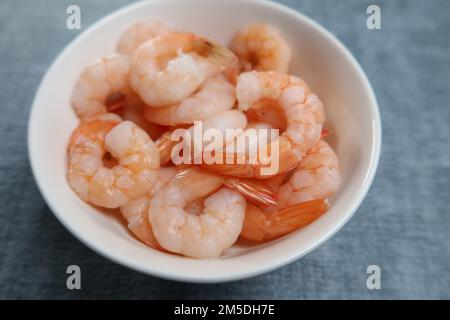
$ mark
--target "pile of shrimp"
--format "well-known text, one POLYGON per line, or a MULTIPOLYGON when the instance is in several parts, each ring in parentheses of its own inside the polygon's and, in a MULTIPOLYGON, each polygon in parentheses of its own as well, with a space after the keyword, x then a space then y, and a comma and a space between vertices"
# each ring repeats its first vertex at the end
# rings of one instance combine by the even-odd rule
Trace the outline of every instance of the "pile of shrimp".
POLYGON ((120 214, 131 232, 138 240, 154 249, 195 258, 218 258, 240 238, 260 242, 278 238, 308 225, 325 213, 329 207, 328 200, 339 188, 340 178, 337 156, 324 138, 325 108, 303 79, 289 74, 291 48, 278 30, 266 24, 253 24, 242 29, 234 37, 228 47, 218 44, 193 33, 179 31, 159 21, 142 21, 132 26, 121 35, 115 52, 91 63, 81 73, 72 92, 71 104, 80 121, 68 144, 68 182, 75 193, 84 201, 97 207, 113 209, 114 214, 120 214), (279 129, 279 168, 275 174, 264 176, 259 173, 263 163, 174 165, 170 157, 173 146, 169 135, 175 128, 190 128, 195 121, 201 121, 205 127, 250 129, 279 129))

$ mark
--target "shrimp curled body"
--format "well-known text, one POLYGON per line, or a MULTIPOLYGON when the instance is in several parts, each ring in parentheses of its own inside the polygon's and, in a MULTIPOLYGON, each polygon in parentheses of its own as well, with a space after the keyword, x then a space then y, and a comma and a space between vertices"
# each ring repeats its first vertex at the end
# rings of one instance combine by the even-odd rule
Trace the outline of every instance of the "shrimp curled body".
POLYGON ((149 219, 157 240, 162 247, 169 251, 191 257, 204 258, 212 258, 219 257, 223 251, 234 244, 241 232, 246 205, 245 199, 238 193, 227 188, 222 188, 218 191, 224 181, 222 177, 195 170, 188 170, 177 175, 175 179, 158 191, 149 204, 149 219), (197 214, 191 213, 185 208, 190 204, 205 197, 208 197, 200 204, 201 208, 197 214))
POLYGON ((339 187, 341 178, 339 170, 338 159, 335 153, 329 145, 325 141, 321 140, 302 160, 287 182, 280 186, 278 192, 279 206, 284 207, 294 204, 316 199, 326 199, 335 193, 339 187))
MULTIPOLYGON (((287 182, 283 183, 283 177, 277 177, 269 182, 272 187, 278 190, 277 194, 278 202, 275 207, 264 209, 257 205, 249 204, 247 208, 243 229, 241 236, 248 239, 258 241, 266 240, 278 237, 284 235, 309 224, 315 220, 329 208, 326 199, 334 194, 338 189, 340 182, 340 176, 337 157, 333 150, 325 141, 321 140, 302 160, 301 162, 291 175, 287 182)), ((254 199, 258 198, 256 191, 254 199)), ((266 195, 262 195, 262 200, 266 195)))
POLYGON ((235 36, 230 45, 231 48, 241 61, 241 68, 245 71, 255 70, 260 71, 277 71, 283 73, 287 73, 291 59, 291 50, 289 46, 276 29, 271 26, 264 24, 254 24, 246 27, 235 36))
POLYGON ((117 47, 117 52, 122 54, 131 56, 137 49, 141 44, 149 40, 167 33, 171 32, 172 28, 163 23, 159 21, 151 20, 147 20, 145 21, 141 21, 136 23, 130 27, 123 33, 118 42, 117 47))
POLYGON ((159 168, 159 153, 155 144, 144 131, 131 122, 127 121, 120 122, 118 115, 105 114, 95 118, 87 119, 80 124, 73 134, 69 146, 69 166, 68 177, 70 185, 80 198, 95 205, 108 208, 118 208, 131 200, 144 194, 151 188, 151 171, 159 168), (111 168, 104 165, 103 158, 108 151, 114 157, 119 162, 111 168))
POLYGON ((84 69, 76 83, 71 96, 71 103, 77 115, 81 119, 97 116, 101 114, 107 113, 107 108, 106 104, 108 97, 114 94, 123 94, 129 92, 129 86, 128 82, 130 69, 130 62, 127 56, 119 54, 111 54, 101 59, 94 61, 84 69))
POLYGON ((241 74, 238 78, 236 90, 237 94, 238 106, 241 111, 257 110, 261 108, 275 108, 281 111, 286 121, 286 127, 278 139, 269 143, 267 148, 270 152, 278 150, 278 159, 275 154, 275 161, 278 160, 278 170, 270 174, 263 173, 262 168, 269 165, 273 159, 261 157, 257 162, 241 164, 213 164, 206 167, 210 170, 217 173, 239 177, 265 179, 288 171, 296 166, 310 149, 316 145, 320 138, 325 117, 322 104, 318 97, 312 93, 306 83, 300 78, 275 72, 260 72, 252 71, 241 74))
POLYGON ((206 40, 191 33, 171 32, 147 41, 136 50, 132 57, 130 83, 133 89, 139 94, 146 104, 152 107, 160 107, 173 105, 179 103, 194 92, 207 78, 225 70, 221 67, 237 65, 237 59, 232 53, 228 53, 225 49, 212 44, 206 40))
POLYGON ((307 84, 301 79, 297 77, 273 72, 259 72, 254 71, 244 73, 239 76, 236 90, 240 110, 246 111, 250 109, 257 109, 263 106, 269 106, 280 109, 284 114, 287 122, 286 130, 280 135, 288 139, 295 151, 302 156, 313 147, 317 144, 321 136, 322 128, 325 117, 322 103, 316 95, 311 92, 307 84))

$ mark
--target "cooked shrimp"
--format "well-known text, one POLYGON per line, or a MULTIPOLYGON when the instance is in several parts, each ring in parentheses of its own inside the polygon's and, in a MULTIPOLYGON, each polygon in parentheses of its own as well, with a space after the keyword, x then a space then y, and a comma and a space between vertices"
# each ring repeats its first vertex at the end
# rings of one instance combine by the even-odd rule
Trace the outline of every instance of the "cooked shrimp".
POLYGON ((224 159, 221 163, 217 162, 213 163, 202 163, 202 167, 210 171, 225 175, 243 178, 247 178, 268 179, 286 172, 296 166, 299 162, 300 158, 293 148, 291 143, 284 137, 278 137, 278 139, 273 139, 269 130, 271 126, 265 123, 249 123, 246 129, 232 141, 228 142, 222 154, 217 151, 216 158, 222 157, 224 159), (260 148, 262 143, 266 143, 266 153, 261 152, 260 148), (257 129, 256 134, 252 134, 250 130, 257 129), (227 159, 232 159, 232 161, 225 162, 227 159), (273 153, 275 149, 279 154, 273 153), (273 164, 274 159, 277 163, 273 164), (266 135, 262 135, 265 131, 266 135))
POLYGON ((262 106, 267 105, 282 110, 285 116, 287 124, 286 129, 281 135, 288 139, 297 153, 302 156, 313 147, 317 144, 320 138, 325 116, 322 104, 317 96, 311 92, 307 84, 300 78, 273 72, 253 72, 242 73, 239 77, 236 90, 240 110, 258 109, 262 106))
POLYGON ((96 118, 92 118, 82 121, 73 134, 69 146, 69 165, 68 178, 71 186, 81 199, 98 206, 109 208, 117 208, 124 205, 132 199, 147 193, 152 184, 150 171, 159 168, 159 153, 157 147, 145 132, 130 121, 121 122, 118 116, 110 114, 105 114, 96 118), (119 162, 111 168, 104 165, 103 158, 107 152, 119 162))
POLYGON ((285 207, 294 204, 310 200, 327 198, 334 194, 338 189, 340 184, 340 174, 338 164, 338 159, 335 153, 332 149, 325 141, 321 140, 302 160, 289 179, 286 183, 280 186, 278 193, 279 207, 285 207))
MULTIPOLYGON (((215 175, 210 174, 216 179, 220 180, 222 184, 229 188, 237 191, 243 195, 249 200, 258 204, 268 206, 276 204, 276 196, 271 188, 266 187, 260 183, 247 179, 240 179, 215 175)), ((203 121, 203 131, 213 128, 220 131, 224 131, 231 128, 240 128, 245 126, 246 120, 242 112, 235 110, 230 110, 217 115, 210 119, 203 121)), ((174 151, 174 147, 180 142, 171 140, 172 132, 168 131, 156 140, 156 145, 159 151, 160 157, 160 164, 164 165, 172 159, 172 155, 182 150, 174 151)), ((180 171, 184 168, 189 168, 194 171, 192 160, 192 154, 187 163, 182 163, 176 165, 180 171)), ((188 139, 194 137, 193 133, 195 125, 185 133, 184 139, 188 139)), ((261 124, 253 124, 256 126, 263 126, 267 129, 265 125, 261 124)), ((224 145, 228 141, 225 135, 224 145)), ((183 153, 188 151, 183 149, 183 153)), ((186 145, 182 144, 183 148, 186 145)))
POLYGON ((163 125, 173 125, 194 123, 194 121, 206 120, 217 114, 230 109, 234 106, 235 100, 235 92, 234 87, 227 81, 223 75, 218 75, 208 79, 203 83, 198 91, 182 101, 182 102, 176 105, 160 108, 147 108, 146 113, 146 119, 152 122, 163 125))
POLYGON ((230 47, 240 60, 241 64, 241 70, 246 71, 254 70, 261 71, 277 71, 283 73, 287 73, 291 59, 291 50, 288 44, 274 27, 264 24, 254 24, 246 27, 236 34, 230 45, 230 47))
MULTIPOLYGON (((291 205, 306 201, 317 199, 324 199, 330 197, 338 190, 340 183, 340 175, 337 156, 329 145, 325 141, 321 140, 313 149, 308 152, 297 167, 284 174, 265 180, 266 186, 273 192, 271 196, 278 199, 277 208, 284 208, 291 205)), ((258 201, 258 190, 254 188, 253 195, 254 203, 267 205, 266 195, 261 194, 261 201, 258 201)))
POLYGON ((151 20, 147 20, 138 22, 133 25, 124 32, 120 38, 117 45, 117 52, 127 55, 132 55, 134 52, 140 45, 149 40, 156 37, 172 31, 172 28, 163 23, 159 21, 151 20))
POLYGON ((276 108, 282 111, 286 120, 286 128, 277 141, 272 141, 268 147, 269 153, 254 163, 246 163, 242 165, 214 164, 209 168, 215 172, 240 177, 255 177, 259 179, 264 179, 287 171, 297 164, 305 154, 319 141, 325 117, 322 104, 318 97, 312 93, 306 83, 300 78, 275 72, 260 72, 252 71, 241 74, 238 78, 236 90, 239 109, 243 111, 254 110, 264 107, 276 108), (278 147, 279 154, 278 163, 272 161, 272 152, 278 147), (275 167, 279 165, 277 170, 262 170, 266 167, 275 167))
MULTIPOLYGON (((188 143, 191 148, 191 153, 188 164, 192 164, 192 160, 194 160, 195 164, 204 162, 205 154, 210 155, 216 152, 220 152, 228 142, 229 142, 236 137, 231 134, 227 134, 227 130, 243 130, 247 124, 247 120, 245 114, 238 110, 228 110, 217 114, 206 120, 197 122, 196 124, 187 129, 183 138, 183 142, 181 146, 185 148, 188 143), (215 141, 214 148, 209 148, 210 144, 205 138, 203 141, 204 134, 211 129, 216 131, 222 135, 224 141, 215 141), (201 134, 200 137, 195 136, 197 132, 201 134), (202 139, 202 141, 198 141, 198 138, 202 139), (195 159, 191 159, 193 155, 195 159), (198 159, 203 161, 197 161, 198 159)), ((175 150, 171 153, 179 154, 179 150, 175 150)), ((188 151, 183 149, 183 155, 188 151)))
POLYGON ((160 189, 173 179, 176 173, 176 169, 172 167, 173 168, 159 168, 161 169, 151 171, 152 176, 149 178, 153 182, 151 188, 147 194, 132 200, 120 208, 122 214, 128 224, 128 227, 133 234, 144 243, 154 248, 159 249, 160 247, 153 233, 151 225, 148 219, 148 209, 150 200, 154 195, 160 189))
POLYGON ((226 69, 236 69, 237 61, 236 56, 226 49, 217 45, 212 44, 206 40, 191 33, 171 32, 148 41, 141 45, 135 52, 132 59, 130 80, 132 88, 139 94, 146 104, 153 107, 160 107, 173 105, 179 103, 194 92, 208 77, 226 69))
POLYGON ((71 103, 78 117, 82 119, 103 114, 108 112, 107 103, 108 98, 114 95, 126 94, 129 90, 128 82, 130 69, 130 62, 127 56, 119 54, 111 54, 88 65, 81 74, 74 87, 71 98, 71 103))
POLYGON ((286 235, 311 223, 328 210, 328 204, 326 200, 319 199, 304 202, 271 212, 267 212, 252 204, 248 204, 245 214, 245 218, 240 236, 249 240, 258 241, 268 240, 286 235))
POLYGON ((183 171, 164 187, 159 190, 149 203, 149 219, 155 236, 159 244, 166 250, 190 257, 203 258, 217 258, 228 248, 234 244, 241 232, 246 205, 245 199, 238 193, 227 188, 222 188, 218 191, 222 184, 223 178, 218 175, 208 174, 195 168, 183 171), (193 214, 191 210, 185 211, 188 204, 206 197, 203 203, 203 211, 199 214, 193 214))
MULTIPOLYGON (((259 207, 254 205, 248 205, 243 229, 241 236, 248 239, 259 241, 278 237, 291 232, 308 224, 317 219, 320 215, 326 211, 327 207, 326 199, 336 192, 340 183, 340 176, 337 156, 331 148, 325 141, 321 140, 304 158, 285 183, 282 177, 273 178, 271 186, 278 189, 277 195, 278 201, 277 206, 268 208, 265 211, 259 207)), ((256 200, 258 199, 258 194, 253 192, 256 200)))

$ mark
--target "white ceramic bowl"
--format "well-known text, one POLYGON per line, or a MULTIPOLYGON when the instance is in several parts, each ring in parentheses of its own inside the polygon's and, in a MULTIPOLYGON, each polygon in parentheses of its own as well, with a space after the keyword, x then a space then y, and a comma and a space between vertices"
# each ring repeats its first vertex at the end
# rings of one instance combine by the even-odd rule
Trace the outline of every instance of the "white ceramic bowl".
POLYGON ((318 24, 299 13, 275 3, 250 0, 156 0, 133 4, 107 16, 85 31, 78 37, 59 55, 43 79, 36 96, 29 121, 28 143, 30 160, 36 181, 47 203, 56 216, 67 229, 85 244, 107 258, 126 266, 148 274, 170 279, 193 282, 218 282, 244 278, 267 272, 301 257, 325 241, 343 226, 356 210, 365 196, 375 174, 380 152, 381 126, 376 99, 366 76, 354 58, 340 42, 318 24), (303 77, 324 102, 327 118, 327 125, 333 132, 329 140, 337 153, 341 164, 342 186, 338 193, 332 198, 329 212, 309 226, 275 241, 259 245, 239 244, 228 250, 222 258, 211 260, 197 260, 164 253, 148 248, 135 239, 118 220, 109 215, 102 213, 80 200, 69 187, 66 178, 66 147, 71 132, 77 125, 78 121, 69 103, 71 91, 82 68, 95 59, 112 52, 121 33, 134 22, 150 18, 164 21, 182 30, 192 31, 226 44, 237 30, 247 24, 255 22, 266 22, 279 28, 288 40, 293 50, 292 73, 303 77))

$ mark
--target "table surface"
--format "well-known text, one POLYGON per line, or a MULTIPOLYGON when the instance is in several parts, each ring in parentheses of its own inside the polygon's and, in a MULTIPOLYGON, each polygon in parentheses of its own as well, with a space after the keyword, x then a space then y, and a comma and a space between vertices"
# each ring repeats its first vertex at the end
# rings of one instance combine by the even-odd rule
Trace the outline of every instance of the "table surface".
POLYGON ((26 137, 28 116, 37 86, 54 58, 79 32, 65 29, 66 7, 74 2, 81 6, 83 29, 105 15, 127 4, 126 0, 100 1, 21 0, 0 2, 0 199, 3 204, 0 213, 0 298, 195 298, 327 299, 362 298, 450 298, 450 225, 448 200, 450 193, 450 111, 450 36, 450 1, 375 1, 380 5, 382 14, 382 30, 374 31, 366 29, 366 10, 371 1, 285 0, 281 2, 304 13, 319 22, 338 37, 353 53, 368 75, 379 101, 383 127, 383 145, 379 168, 369 194, 353 218, 337 235, 316 250, 294 263, 267 274, 240 281, 221 284, 190 284, 168 281, 140 274, 111 262, 93 252, 73 237, 54 217, 37 189, 29 166, 26 137), (82 289, 69 291, 66 287, 66 267, 72 264, 80 265, 82 272, 82 289), (366 287, 367 265, 378 265, 381 270, 381 290, 370 290, 366 287))

